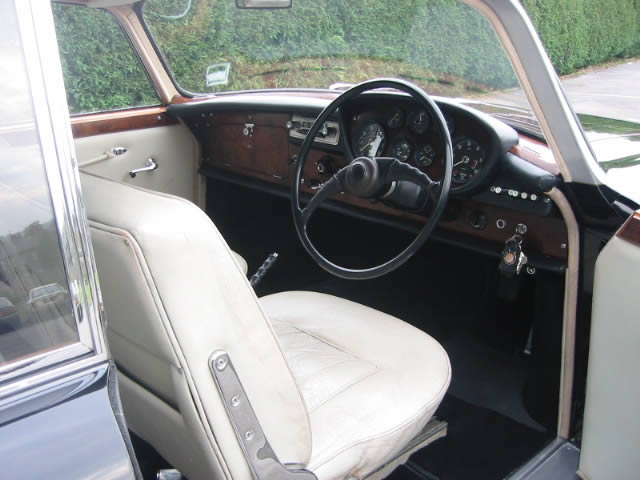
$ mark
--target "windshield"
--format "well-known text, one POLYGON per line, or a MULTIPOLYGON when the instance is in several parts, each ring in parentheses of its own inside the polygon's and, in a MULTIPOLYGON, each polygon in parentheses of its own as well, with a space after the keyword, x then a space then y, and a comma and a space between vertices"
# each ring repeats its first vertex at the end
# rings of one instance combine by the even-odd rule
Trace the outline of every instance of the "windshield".
POLYGON ((377 77, 399 77, 420 85, 430 94, 467 97, 518 86, 510 63, 492 28, 483 16, 467 5, 451 0, 397 0, 386 2, 359 0, 294 0, 292 8, 276 10, 246 10, 236 8, 234 1, 226 0, 147 0, 143 8, 143 16, 179 86, 188 92, 199 93, 278 88, 345 88, 351 84, 377 77))
MULTIPOLYGON (((233 0, 148 0, 143 4, 142 16, 178 85, 186 94, 210 94, 245 90, 306 88, 343 90, 356 83, 374 78, 393 77, 405 79, 420 86, 429 94, 457 98, 504 121, 519 131, 544 140, 542 131, 517 80, 509 60, 493 29, 484 16, 457 0, 294 0, 292 8, 276 10, 247 10, 237 8, 233 0)), ((583 126, 595 156, 615 188, 640 201, 637 184, 640 173, 640 126, 633 94, 635 86, 623 88, 617 100, 610 90, 609 72, 588 72, 560 77, 583 126)), ((627 85, 640 69, 640 61, 630 67, 631 75, 621 73, 627 85)), ((524 2, 530 9, 533 2, 524 2)))

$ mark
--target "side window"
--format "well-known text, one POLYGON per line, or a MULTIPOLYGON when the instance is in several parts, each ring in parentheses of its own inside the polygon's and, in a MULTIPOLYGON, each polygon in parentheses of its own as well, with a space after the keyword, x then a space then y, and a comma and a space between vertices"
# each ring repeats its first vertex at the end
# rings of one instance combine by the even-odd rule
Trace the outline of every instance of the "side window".
POLYGON ((139 60, 114 16, 108 11, 76 5, 60 4, 52 4, 70 114, 77 114, 154 105, 160 104, 159 99, 139 60))
POLYGON ((52 203, 51 193, 46 175, 23 53, 18 42, 17 24, 12 20, 11 2, 4 2, 0 8, 0 49, 3 53, 3 61, 0 65, 0 89, 7 93, 0 101, 0 382, 14 371, 21 362, 28 362, 34 357, 78 342, 80 336, 76 324, 52 203))

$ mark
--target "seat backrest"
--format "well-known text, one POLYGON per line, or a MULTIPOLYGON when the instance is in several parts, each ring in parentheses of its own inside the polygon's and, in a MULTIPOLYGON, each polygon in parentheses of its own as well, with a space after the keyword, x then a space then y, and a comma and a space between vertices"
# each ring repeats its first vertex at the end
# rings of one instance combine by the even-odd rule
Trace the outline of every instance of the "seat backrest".
POLYGON ((183 199, 125 185, 81 172, 81 181, 108 324, 107 331, 111 351, 120 372, 120 390, 126 418, 131 429, 154 446, 163 456, 191 480, 202 478, 249 478, 248 468, 210 371, 209 360, 215 350, 224 350, 229 354, 263 429, 275 452, 283 463, 307 464, 311 450, 310 429, 304 403, 278 343, 250 285, 233 258, 229 248, 208 216, 195 205, 183 199))

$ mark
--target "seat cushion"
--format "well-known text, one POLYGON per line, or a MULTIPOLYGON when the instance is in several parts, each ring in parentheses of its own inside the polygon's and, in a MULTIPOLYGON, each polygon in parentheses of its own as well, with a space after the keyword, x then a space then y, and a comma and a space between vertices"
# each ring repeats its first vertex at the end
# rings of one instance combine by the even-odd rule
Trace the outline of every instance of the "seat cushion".
POLYGON ((310 418, 312 441, 311 459, 307 467, 321 480, 343 479, 347 474, 362 478, 393 458, 426 424, 440 403, 450 382, 451 370, 448 356, 438 342, 423 332, 394 317, 350 301, 319 293, 294 291, 280 293, 261 298, 261 303, 272 324, 305 402, 310 418))
POLYGON ((246 276, 248 272, 248 265, 245 259, 240 255, 236 252, 232 250, 231 252, 236 262, 240 267, 240 268, 246 276))

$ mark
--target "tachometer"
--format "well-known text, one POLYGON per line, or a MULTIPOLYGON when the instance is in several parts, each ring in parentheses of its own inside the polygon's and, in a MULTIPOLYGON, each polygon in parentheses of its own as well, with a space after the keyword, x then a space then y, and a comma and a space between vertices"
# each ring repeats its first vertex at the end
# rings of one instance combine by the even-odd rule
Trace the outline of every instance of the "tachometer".
POLYGON ((406 162, 410 158, 411 150, 411 146, 409 142, 405 139, 400 139, 402 140, 397 141, 392 145, 391 152, 392 156, 402 162, 406 162))
POLYGON ((431 166, 436 157, 436 152, 435 148, 431 145, 427 144, 418 148, 414 155, 415 163, 420 167, 427 167, 431 166))
POLYGON ((409 118, 409 129, 414 133, 418 135, 422 135, 429 129, 430 123, 430 118, 428 114, 425 110, 421 110, 412 113, 409 118))
POLYGON ((457 183, 465 183, 471 180, 481 169, 485 160, 485 154, 484 149, 480 146, 478 142, 471 138, 467 137, 461 137, 454 142, 453 149, 453 163, 452 180, 457 183))
POLYGON ((362 127, 357 134, 355 144, 356 156, 376 157, 381 155, 385 145, 385 135, 383 127, 378 122, 372 121, 362 127))

